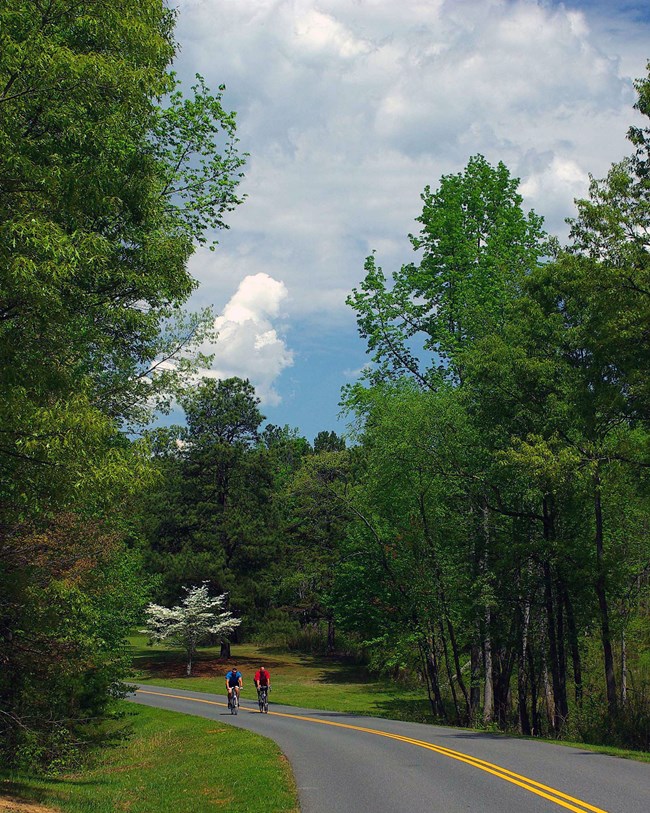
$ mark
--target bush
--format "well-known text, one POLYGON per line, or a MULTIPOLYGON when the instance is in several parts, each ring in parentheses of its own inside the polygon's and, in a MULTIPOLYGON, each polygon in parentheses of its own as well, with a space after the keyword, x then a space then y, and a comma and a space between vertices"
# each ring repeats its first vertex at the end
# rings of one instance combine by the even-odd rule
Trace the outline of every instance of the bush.
POLYGON ((130 662, 126 639, 138 616, 144 601, 144 586, 137 556, 128 551, 119 538, 106 532, 103 527, 61 516, 57 524, 38 536, 16 540, 13 550, 38 547, 39 560, 27 572, 7 569, 0 578, 3 596, 8 596, 17 609, 11 639, 0 641, 0 659, 10 666, 0 670, 0 757, 7 766, 33 767, 50 771, 71 766, 87 747, 92 726, 100 726, 111 713, 115 702, 127 690, 122 681, 130 662))
POLYGON ((582 707, 574 709, 569 719, 566 734, 570 736, 574 735, 585 743, 607 745, 636 750, 650 751, 650 698, 646 691, 635 693, 629 693, 626 705, 619 708, 614 716, 610 715, 604 698, 591 696, 584 700, 582 707))
POLYGON ((255 643, 259 645, 271 645, 290 649, 289 641, 293 640, 296 635, 300 632, 300 627, 298 623, 287 618, 285 614, 276 617, 268 616, 261 622, 257 624, 250 635, 250 639, 255 643))

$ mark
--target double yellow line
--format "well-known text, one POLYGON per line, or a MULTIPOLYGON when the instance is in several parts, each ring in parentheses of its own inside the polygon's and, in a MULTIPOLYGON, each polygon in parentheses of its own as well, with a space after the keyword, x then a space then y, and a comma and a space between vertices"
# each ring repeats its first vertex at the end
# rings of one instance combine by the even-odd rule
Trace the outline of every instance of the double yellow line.
MULTIPOLYGON (((317 719, 311 717, 277 712, 268 712, 272 715, 361 732, 383 737, 414 745, 447 757, 467 764, 517 786, 575 813, 607 813, 603 809, 592 805, 546 785, 484 760, 450 749, 423 741, 384 731, 333 721, 317 719)), ((211 705, 226 707, 227 704, 214 701, 138 689, 138 693, 178 699, 211 705)), ((256 711, 242 707, 243 710, 251 712, 256 711)))

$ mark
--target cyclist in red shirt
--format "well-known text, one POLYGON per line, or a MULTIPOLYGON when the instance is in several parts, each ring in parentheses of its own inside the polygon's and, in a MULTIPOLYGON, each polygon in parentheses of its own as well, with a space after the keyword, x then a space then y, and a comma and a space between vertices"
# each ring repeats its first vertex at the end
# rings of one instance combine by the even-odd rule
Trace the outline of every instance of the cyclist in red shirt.
POLYGON ((260 668, 256 672, 254 676, 254 684, 258 692, 261 686, 267 686, 270 691, 271 684, 270 673, 264 666, 260 666, 260 668))

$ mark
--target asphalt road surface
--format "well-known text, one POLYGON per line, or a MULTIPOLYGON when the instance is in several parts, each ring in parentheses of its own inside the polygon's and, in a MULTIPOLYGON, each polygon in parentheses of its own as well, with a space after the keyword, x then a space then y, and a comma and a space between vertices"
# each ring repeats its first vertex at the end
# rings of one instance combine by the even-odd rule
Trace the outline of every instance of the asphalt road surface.
POLYGON ((225 696, 142 685, 131 699, 143 704, 214 719, 268 736, 278 744, 292 765, 299 792, 302 813, 395 813, 401 810, 407 813, 551 813, 569 809, 575 813, 650 813, 650 765, 547 743, 463 730, 276 705, 271 701, 269 714, 261 714, 254 703, 244 700, 236 717, 228 711, 225 696))

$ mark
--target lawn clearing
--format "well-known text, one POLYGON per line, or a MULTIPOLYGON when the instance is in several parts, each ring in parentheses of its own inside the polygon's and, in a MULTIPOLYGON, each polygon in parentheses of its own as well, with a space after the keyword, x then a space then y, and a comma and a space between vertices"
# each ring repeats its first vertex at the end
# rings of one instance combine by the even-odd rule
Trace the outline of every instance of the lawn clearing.
POLYGON ((432 722, 425 686, 415 690, 371 675, 365 667, 342 662, 335 658, 297 653, 281 652, 271 647, 258 647, 252 644, 233 645, 231 660, 220 660, 218 648, 203 648, 193 664, 193 675, 189 678, 185 676, 185 665, 182 652, 147 645, 145 636, 133 636, 131 640, 134 658, 134 681, 169 687, 221 694, 225 694, 225 674, 233 664, 243 673, 242 698, 255 701, 256 697, 253 681, 254 672, 263 664, 270 670, 272 687, 270 703, 422 722, 432 722))
POLYGON ((73 813, 170 813, 211 813, 215 811, 238 810, 250 813, 298 813, 297 793, 289 766, 276 745, 266 738, 214 721, 168 711, 124 703, 128 721, 133 723, 134 734, 123 746, 101 750, 92 767, 82 773, 37 780, 24 776, 0 774, 0 810, 41 813, 48 811, 69 811, 73 813))

